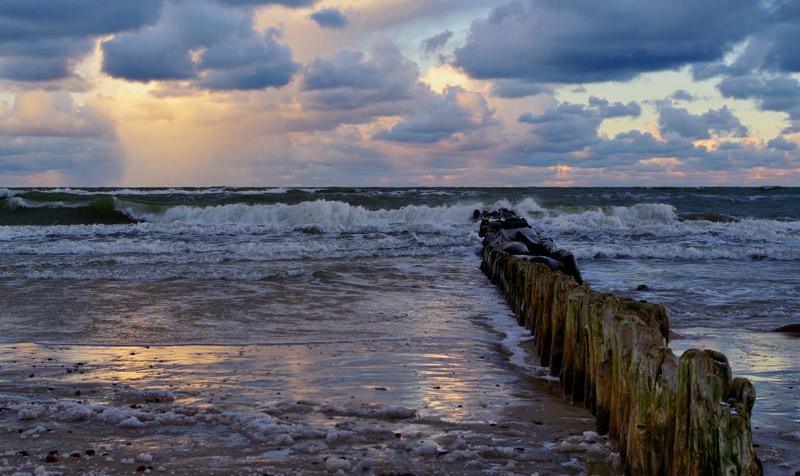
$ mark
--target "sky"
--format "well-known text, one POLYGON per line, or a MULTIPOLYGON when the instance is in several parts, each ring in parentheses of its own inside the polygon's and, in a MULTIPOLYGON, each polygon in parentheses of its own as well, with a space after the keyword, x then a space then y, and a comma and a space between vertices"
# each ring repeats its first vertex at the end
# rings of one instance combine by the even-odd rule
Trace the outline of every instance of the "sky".
POLYGON ((354 0, 3 0, 0 4, 0 186, 635 186, 800 186, 800 22, 800 1, 787 0, 354 0))

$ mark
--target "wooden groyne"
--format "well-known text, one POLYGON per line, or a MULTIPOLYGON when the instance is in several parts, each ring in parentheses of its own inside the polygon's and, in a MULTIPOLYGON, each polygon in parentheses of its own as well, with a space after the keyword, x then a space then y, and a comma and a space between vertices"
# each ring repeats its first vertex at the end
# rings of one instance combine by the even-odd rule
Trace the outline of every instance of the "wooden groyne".
POLYGON ((532 332, 542 365, 559 378, 561 386, 568 397, 590 409, 597 418, 597 430, 618 440, 626 473, 649 475, 761 475, 762 469, 753 447, 750 417, 755 398, 755 389, 747 378, 733 378, 727 357, 713 350, 689 349, 677 358, 669 347, 669 320, 661 305, 621 298, 611 293, 594 291, 583 282, 573 254, 556 247, 552 240, 541 238, 524 220, 506 209, 491 213, 476 211, 474 218, 481 221, 480 235, 484 238, 481 269, 505 294, 519 322, 532 332))

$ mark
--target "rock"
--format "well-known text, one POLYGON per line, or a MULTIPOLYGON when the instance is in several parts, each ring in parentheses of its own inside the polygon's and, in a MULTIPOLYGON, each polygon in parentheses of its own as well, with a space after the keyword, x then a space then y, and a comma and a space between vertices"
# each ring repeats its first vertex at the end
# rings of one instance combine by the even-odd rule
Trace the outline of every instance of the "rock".
POLYGON ((788 324, 790 325, 785 325, 780 327, 773 330, 773 332, 795 333, 800 333, 800 324, 788 324))
POLYGON ((641 284, 636 287, 636 291, 645 291, 649 290, 649 287, 645 284, 641 284))
POLYGON ((528 222, 523 218, 514 216, 512 217, 506 218, 500 221, 499 222, 501 229, 507 229, 505 230, 520 228, 529 228, 528 222))
POLYGON ((56 455, 54 454, 48 454, 45 459, 45 462, 50 463, 55 463, 59 461, 56 455))
POLYGON ((530 233, 531 230, 528 228, 523 228, 518 230, 516 237, 517 240, 525 244, 528 249, 529 254, 537 255, 541 255, 543 250, 546 250, 542 247, 540 238, 534 234, 530 233))
POLYGON ((528 260, 532 263, 540 263, 545 265, 551 270, 557 270, 559 271, 564 269, 564 265, 559 261, 555 259, 545 256, 531 256, 528 260))
POLYGON ((528 255, 528 248, 524 244, 520 242, 513 241, 504 243, 503 251, 511 255, 528 255))
POLYGON ((339 470, 348 471, 352 468, 352 464, 346 458, 342 457, 330 457, 325 460, 326 471, 333 473, 339 470))
POLYGON ((581 285, 583 282, 580 272, 578 268, 577 261, 572 252, 562 249, 558 249, 555 254, 555 258, 563 263, 563 271, 568 275, 574 278, 577 284, 581 285))

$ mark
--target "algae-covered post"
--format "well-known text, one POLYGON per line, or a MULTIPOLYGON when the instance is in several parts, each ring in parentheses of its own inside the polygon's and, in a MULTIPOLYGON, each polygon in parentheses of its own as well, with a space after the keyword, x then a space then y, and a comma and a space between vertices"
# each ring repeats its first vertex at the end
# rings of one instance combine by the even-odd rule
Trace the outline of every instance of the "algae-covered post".
POLYGON ((750 417, 755 399, 755 389, 747 379, 733 378, 726 356, 711 350, 689 349, 678 359, 667 346, 669 339, 669 322, 664 308, 660 305, 621 298, 613 294, 594 291, 583 281, 574 255, 534 231, 525 220, 512 211, 503 209, 493 212, 474 211, 473 219, 480 222, 480 235, 483 239, 481 270, 502 289, 520 324, 531 330, 541 361, 559 381, 568 397, 590 409, 596 415, 598 431, 618 439, 626 473, 664 475, 760 475, 762 469, 753 447, 750 417))

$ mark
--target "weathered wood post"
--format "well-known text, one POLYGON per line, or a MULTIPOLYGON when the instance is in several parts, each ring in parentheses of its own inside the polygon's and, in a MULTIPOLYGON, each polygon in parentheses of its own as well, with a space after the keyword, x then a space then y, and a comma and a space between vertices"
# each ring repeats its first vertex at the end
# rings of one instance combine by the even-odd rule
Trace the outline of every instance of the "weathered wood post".
POLYGON ((506 240, 516 235, 503 233, 506 219, 513 231, 527 226, 527 222, 505 210, 491 214, 476 212, 478 218, 490 215, 497 219, 481 221, 481 234, 484 238, 481 269, 505 294, 519 324, 532 331, 542 366, 548 366, 552 375, 557 375, 567 397, 582 404, 595 414, 598 432, 617 438, 627 474, 648 475, 760 475, 763 471, 753 448, 750 416, 755 398, 755 389, 747 379, 733 378, 726 357, 717 351, 689 349, 678 359, 668 347, 669 323, 665 309, 660 305, 621 299, 613 294, 594 291, 583 282, 573 254, 556 248, 551 239, 536 240, 531 232, 524 233, 520 241, 506 240), (517 257, 505 252, 503 248, 516 250, 517 257))

